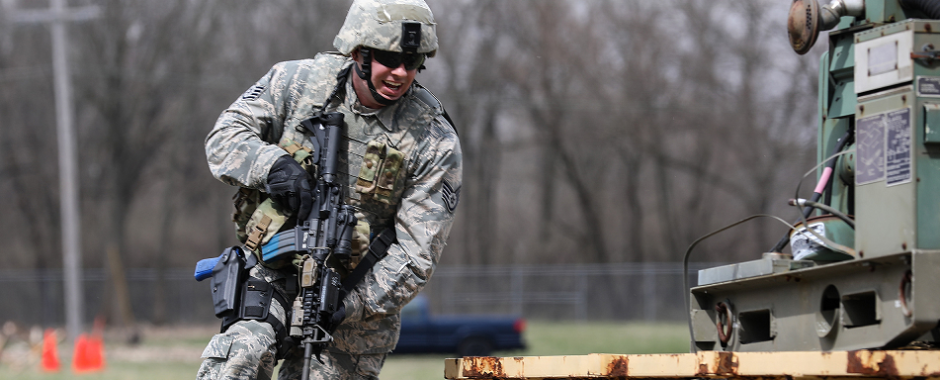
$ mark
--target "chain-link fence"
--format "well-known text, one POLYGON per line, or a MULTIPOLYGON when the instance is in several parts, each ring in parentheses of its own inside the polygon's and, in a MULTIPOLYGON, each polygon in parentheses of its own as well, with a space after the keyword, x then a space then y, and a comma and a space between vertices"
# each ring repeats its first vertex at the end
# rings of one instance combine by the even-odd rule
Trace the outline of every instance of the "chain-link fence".
MULTIPOLYGON (((485 267, 439 267, 423 293, 429 300, 435 314, 513 314, 532 319, 577 320, 624 320, 681 321, 684 317, 681 263, 621 263, 584 265, 540 265, 485 267)), ((161 273, 153 269, 129 269, 126 273, 133 312, 137 321, 156 322, 179 325, 216 323, 207 282, 195 282, 191 269, 172 269, 161 273)), ((0 270, 0 298, 5 306, 0 309, 0 322, 10 320, 22 323, 49 326, 61 325, 64 321, 63 278, 61 270, 0 270)), ((85 269, 83 273, 85 301, 85 320, 89 321, 98 315, 109 315, 109 299, 115 295, 104 269, 85 269)), ((718 265, 713 263, 695 263, 690 265, 689 284, 695 284, 697 270, 718 265)))
MULTIPOLYGON (((161 273, 153 269, 130 269, 125 273, 133 312, 137 321, 153 322, 158 321, 171 324, 198 324, 215 323, 212 304, 208 282, 196 282, 193 278, 193 270, 173 269, 161 273)), ((12 320, 21 323, 49 326, 61 325, 65 322, 63 273, 61 269, 48 270, 0 270, 0 299, 6 307, 0 308, 0 321, 12 320)), ((82 274, 84 295, 84 320, 88 323, 99 315, 111 315, 108 300, 116 294, 108 279, 106 269, 85 269, 82 274)))

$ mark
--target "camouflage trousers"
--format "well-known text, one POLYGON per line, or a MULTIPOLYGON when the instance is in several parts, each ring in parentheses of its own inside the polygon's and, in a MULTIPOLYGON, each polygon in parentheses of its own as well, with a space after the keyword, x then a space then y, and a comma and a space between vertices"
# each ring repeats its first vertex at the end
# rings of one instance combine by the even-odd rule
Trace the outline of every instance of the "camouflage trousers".
MULTIPOLYGON (((223 333, 217 334, 212 338, 202 354, 203 362, 197 374, 197 380, 240 380, 271 379, 277 362, 277 343, 273 327, 266 322, 253 320, 242 320, 233 324, 223 333)), ((377 379, 385 360, 386 354, 374 354, 358 355, 345 353, 328 346, 320 355, 323 365, 314 358, 311 362, 310 378, 318 380, 344 380, 377 379)), ((302 348, 297 347, 287 354, 279 370, 278 379, 300 380, 304 361, 302 348)), ((251 276, 269 281, 276 288, 280 288, 277 279, 283 278, 277 271, 257 265, 250 272, 251 276)), ((282 323, 286 323, 286 314, 277 302, 273 302, 270 310, 282 323)))

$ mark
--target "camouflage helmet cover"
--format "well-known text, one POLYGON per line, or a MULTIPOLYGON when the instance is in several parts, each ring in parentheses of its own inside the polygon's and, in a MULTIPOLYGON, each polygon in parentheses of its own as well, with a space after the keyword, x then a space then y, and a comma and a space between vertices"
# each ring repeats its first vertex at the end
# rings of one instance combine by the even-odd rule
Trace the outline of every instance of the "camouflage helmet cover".
POLYGON ((403 31, 403 24, 407 22, 415 22, 420 24, 420 44, 417 49, 417 53, 425 53, 430 57, 434 56, 438 48, 438 42, 436 34, 436 25, 431 10, 423 0, 354 0, 342 27, 332 43, 343 54, 348 56, 358 47, 363 46, 380 50, 399 52, 403 51, 401 44, 403 31))

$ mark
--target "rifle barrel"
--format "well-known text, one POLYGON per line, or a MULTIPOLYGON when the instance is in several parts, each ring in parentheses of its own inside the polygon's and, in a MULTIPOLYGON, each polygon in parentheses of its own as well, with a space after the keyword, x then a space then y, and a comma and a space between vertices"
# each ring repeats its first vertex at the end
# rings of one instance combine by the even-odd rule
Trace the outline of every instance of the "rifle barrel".
POLYGON ((313 356, 312 349, 312 343, 306 341, 304 349, 304 363, 302 371, 302 376, 301 380, 309 380, 311 360, 312 354, 313 356))

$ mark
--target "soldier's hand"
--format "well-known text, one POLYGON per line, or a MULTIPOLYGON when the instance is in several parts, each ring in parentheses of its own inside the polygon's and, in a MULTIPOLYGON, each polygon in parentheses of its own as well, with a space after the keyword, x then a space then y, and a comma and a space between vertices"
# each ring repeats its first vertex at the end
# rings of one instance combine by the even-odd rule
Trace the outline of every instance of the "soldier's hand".
POLYGON ((281 206, 291 210, 297 217, 298 223, 303 223, 308 217, 312 207, 313 199, 313 193, 311 187, 309 174, 295 161, 289 155, 280 157, 272 166, 267 177, 266 191, 273 200, 281 206))

